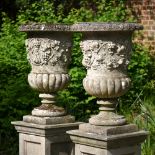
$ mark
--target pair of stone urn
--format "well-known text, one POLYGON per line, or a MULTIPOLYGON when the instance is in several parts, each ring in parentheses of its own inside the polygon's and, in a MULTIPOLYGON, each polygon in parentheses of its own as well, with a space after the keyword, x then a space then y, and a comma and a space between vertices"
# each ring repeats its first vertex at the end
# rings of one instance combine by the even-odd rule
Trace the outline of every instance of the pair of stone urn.
POLYGON ((132 44, 132 39, 131 39, 133 31, 142 29, 142 26, 134 23, 97 23, 77 23, 72 25, 58 24, 39 24, 23 25, 20 27, 20 31, 26 32, 28 36, 26 42, 27 56, 32 68, 31 72, 28 76, 28 81, 31 87, 40 93, 39 97, 42 98, 42 102, 41 106, 34 108, 31 115, 25 116, 22 119, 26 122, 41 124, 57 124, 74 122, 74 117, 66 114, 65 110, 63 108, 56 105, 56 93, 66 87, 70 80, 68 73, 68 66, 71 60, 72 34, 75 32, 82 32, 83 38, 80 44, 83 54, 82 64, 87 68, 87 74, 83 81, 83 85, 87 93, 93 96, 97 97, 97 102, 100 106, 98 115, 92 116, 89 120, 89 124, 97 126, 118 126, 126 124, 126 118, 115 113, 116 106, 118 103, 118 97, 122 96, 129 89, 131 81, 127 74, 127 69, 130 59, 132 44))

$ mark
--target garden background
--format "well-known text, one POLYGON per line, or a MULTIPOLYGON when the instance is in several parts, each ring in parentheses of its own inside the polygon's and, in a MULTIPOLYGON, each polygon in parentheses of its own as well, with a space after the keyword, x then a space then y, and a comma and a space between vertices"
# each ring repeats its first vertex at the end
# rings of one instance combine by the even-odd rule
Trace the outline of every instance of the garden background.
MULTIPOLYGON (((19 32, 18 28, 22 24, 33 22, 52 23, 64 23, 87 22, 105 22, 110 21, 133 22, 140 22, 145 25, 145 30, 134 34, 133 38, 134 42, 133 47, 133 52, 130 64, 128 67, 128 71, 133 83, 128 93, 120 98, 120 103, 117 108, 119 113, 125 114, 129 122, 137 123, 140 128, 151 131, 149 137, 142 146, 143 155, 155 155, 155 76, 154 45, 153 40, 148 35, 155 36, 155 31, 153 34, 151 23, 150 21, 155 19, 151 12, 149 17, 153 19, 143 18, 146 16, 142 11, 142 17, 140 14, 136 14, 135 8, 140 0, 136 1, 135 5, 131 5, 130 1, 122 0, 53 0, 2 0, 0 3, 0 155, 18 155, 18 135, 11 123, 11 121, 22 120, 22 116, 30 113, 32 109, 40 103, 37 92, 34 92, 29 86, 27 80, 27 76, 30 71, 30 66, 27 61, 26 56, 26 52, 24 42, 27 34, 19 32)), ((71 77, 71 82, 67 89, 59 93, 58 99, 60 104, 67 109, 67 112, 75 116, 77 121, 88 121, 89 116, 98 112, 98 107, 95 103, 96 99, 85 92, 82 85, 82 81, 85 76, 86 72, 85 68, 82 65, 82 53, 79 46, 79 41, 82 36, 79 32, 73 35, 72 62, 70 65, 69 73, 71 77)), ((146 10, 150 10, 148 7, 146 10)))

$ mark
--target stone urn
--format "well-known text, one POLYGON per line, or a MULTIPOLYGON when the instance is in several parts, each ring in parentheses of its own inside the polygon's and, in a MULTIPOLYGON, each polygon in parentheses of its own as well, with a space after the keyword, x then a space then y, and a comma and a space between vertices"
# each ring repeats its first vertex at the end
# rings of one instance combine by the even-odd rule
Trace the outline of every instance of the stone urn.
POLYGON ((127 73, 127 69, 130 59, 131 52, 132 48, 132 43, 131 38, 134 30, 139 30, 143 28, 143 27, 137 24, 133 23, 77 23, 72 26, 73 31, 82 32, 83 35, 83 39, 80 44, 83 54, 83 59, 82 64, 87 68, 87 74, 83 81, 83 85, 87 93, 96 97, 97 97, 97 102, 100 106, 99 111, 100 111, 98 115, 93 116, 89 119, 89 123, 93 125, 104 126, 117 126, 126 124, 126 120, 123 116, 119 115, 114 111, 116 111, 116 107, 118 103, 118 97, 124 95, 128 90, 130 86, 131 81, 127 73))
POLYGON ((45 119, 45 124, 60 123, 69 122, 73 122, 74 118, 70 116, 65 116, 66 114, 64 108, 57 106, 56 100, 56 96, 57 92, 65 88, 68 84, 70 80, 68 73, 68 66, 70 62, 71 58, 71 40, 72 34, 70 31, 70 25, 56 24, 32 24, 28 25, 22 25, 19 30, 27 33, 26 45, 27 53, 27 57, 32 69, 28 77, 28 81, 31 87, 40 92, 39 96, 42 100, 41 105, 33 109, 32 116, 24 116, 23 120, 28 122, 37 123, 43 123, 42 117, 45 119))

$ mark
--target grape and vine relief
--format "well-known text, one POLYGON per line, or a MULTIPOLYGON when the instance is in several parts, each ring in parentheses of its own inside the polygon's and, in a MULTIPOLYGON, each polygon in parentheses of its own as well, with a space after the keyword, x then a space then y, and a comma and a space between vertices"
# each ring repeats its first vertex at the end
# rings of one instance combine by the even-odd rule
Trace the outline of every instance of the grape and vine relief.
POLYGON ((90 40, 85 40, 80 43, 80 47, 82 48, 83 56, 82 64, 88 69, 97 70, 111 70, 116 69, 121 67, 122 68, 126 69, 127 66, 129 62, 130 54, 130 45, 128 41, 120 42, 122 41, 114 41, 90 40))
POLYGON ((70 61, 70 53, 69 49, 71 46, 72 45, 68 42, 61 42, 57 40, 54 40, 46 38, 31 38, 26 40, 26 48, 28 52, 27 57, 28 61, 29 59, 30 64, 37 66, 41 66, 46 65, 54 66, 57 64, 63 65, 67 65, 70 61))

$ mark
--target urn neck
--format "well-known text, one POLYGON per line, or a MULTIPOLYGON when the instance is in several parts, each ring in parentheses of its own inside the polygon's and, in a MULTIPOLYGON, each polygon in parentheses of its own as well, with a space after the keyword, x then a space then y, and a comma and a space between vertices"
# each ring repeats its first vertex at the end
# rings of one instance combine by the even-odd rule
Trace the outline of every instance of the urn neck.
POLYGON ((105 112, 111 112, 109 111, 114 112, 116 111, 116 107, 118 103, 118 99, 116 98, 112 98, 114 99, 99 99, 97 102, 97 104, 101 105, 100 106, 99 111, 100 109, 100 113, 105 112))

